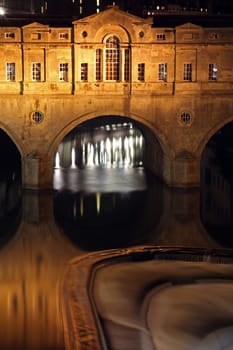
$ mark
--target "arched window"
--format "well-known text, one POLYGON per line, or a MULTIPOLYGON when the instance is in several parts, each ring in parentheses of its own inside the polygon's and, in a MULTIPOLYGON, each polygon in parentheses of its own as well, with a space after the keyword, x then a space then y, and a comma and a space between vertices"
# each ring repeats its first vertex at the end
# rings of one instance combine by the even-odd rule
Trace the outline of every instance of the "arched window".
POLYGON ((130 64, 130 48, 128 44, 120 44, 120 41, 118 37, 114 35, 109 35, 104 42, 104 47, 97 48, 95 52, 95 77, 96 81, 122 81, 129 82, 131 77, 130 64))
POLYGON ((115 35, 108 37, 106 41, 105 52, 105 79, 108 80, 115 81, 119 81, 120 79, 120 44, 119 40, 115 35))

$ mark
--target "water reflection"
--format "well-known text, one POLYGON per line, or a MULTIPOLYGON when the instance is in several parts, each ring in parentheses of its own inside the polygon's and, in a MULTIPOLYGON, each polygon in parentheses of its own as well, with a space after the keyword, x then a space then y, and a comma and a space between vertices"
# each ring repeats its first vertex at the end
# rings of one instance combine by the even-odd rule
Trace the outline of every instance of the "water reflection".
POLYGON ((129 169, 96 169, 85 169, 79 170, 75 173, 62 170, 55 172, 55 184, 67 184, 62 187, 58 187, 56 192, 54 206, 55 217, 64 230, 71 239, 83 248, 87 250, 98 249, 104 249, 125 246, 133 244, 138 244, 148 239, 152 229, 156 228, 162 216, 163 206, 164 208, 162 186, 152 186, 143 168, 129 169), (150 207, 153 206, 153 215, 150 215, 150 207))
MULTIPOLYGON (((1 312, 0 321, 1 349, 64 349, 63 331, 59 303, 59 289, 67 263, 71 259, 88 251, 144 244, 154 244, 162 246, 186 246, 214 248, 228 246, 228 236, 222 235, 222 227, 228 227, 230 221, 226 221, 224 216, 219 216, 217 221, 213 221, 214 215, 210 215, 205 206, 207 193, 215 200, 215 192, 211 192, 214 187, 205 186, 200 200, 200 191, 170 190, 155 180, 141 168, 111 168, 62 169, 56 169, 55 174, 56 189, 51 193, 22 192, 19 183, 11 176, 0 182, 1 216, 0 224, 1 228, 0 272, 1 284, 1 312), (212 222, 211 231, 208 225, 204 226, 207 221, 212 222)), ((221 197, 227 211, 232 214, 230 201, 221 197)))
POLYGON ((83 126, 79 127, 65 137, 61 144, 59 146, 55 156, 54 165, 55 169, 64 168, 69 168, 102 167, 130 167, 141 166, 143 162, 144 140, 143 136, 138 128, 131 123, 121 123, 117 124, 107 124, 93 127, 93 129, 83 126))
POLYGON ((222 146, 216 153, 216 146, 213 139, 207 146, 202 159, 202 176, 203 182, 201 195, 201 218, 207 230, 215 240, 225 247, 233 247, 233 241, 232 237, 233 227, 233 167, 232 169, 233 153, 232 148, 228 147, 222 149, 222 146))

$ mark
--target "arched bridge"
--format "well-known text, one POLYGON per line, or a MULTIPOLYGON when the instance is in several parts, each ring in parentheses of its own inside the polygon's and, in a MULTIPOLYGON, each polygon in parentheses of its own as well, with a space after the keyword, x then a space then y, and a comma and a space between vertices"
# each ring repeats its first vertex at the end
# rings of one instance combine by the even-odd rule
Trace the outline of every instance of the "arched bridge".
MULTIPOLYGON (((34 123, 27 117, 30 113, 29 109, 32 104, 36 105, 36 97, 19 96, 14 98, 13 103, 4 109, 5 119, 8 123, 0 121, 0 128, 4 130, 15 144, 20 152, 22 159, 23 187, 28 188, 52 188, 54 156, 59 144, 68 133, 83 122, 108 115, 125 117, 137 122, 140 127, 145 139, 146 149, 146 155, 145 166, 170 186, 184 187, 193 186, 199 186, 200 178, 200 162, 202 153, 209 139, 223 126, 233 120, 233 114, 222 115, 222 97, 217 101, 208 101, 208 105, 203 106, 203 102, 199 97, 196 106, 192 111, 192 121, 188 123, 179 120, 181 107, 175 103, 171 103, 166 97, 157 99, 149 97, 138 98, 130 97, 130 107, 125 108, 125 98, 105 99, 83 97, 81 102, 75 97, 71 96, 65 99, 48 98, 40 97, 40 110, 46 110, 46 117, 42 123, 34 123), (20 111, 15 107, 20 105, 20 111), (17 118, 17 113, 23 116, 17 118), (151 103, 157 107, 152 108, 151 103), (207 109, 209 114, 204 113, 207 109)), ((178 101, 181 105, 190 99, 186 96, 178 101)), ((176 102, 174 97, 172 102, 176 102)), ((228 105, 233 102, 228 101, 228 105)))
POLYGON ((156 28, 150 19, 142 19, 120 11, 115 5, 102 12, 86 18, 75 21, 70 28, 51 28, 47 25, 35 23, 19 28, 0 27, 3 39, 1 57, 6 62, 7 78, 5 82, 5 71, 0 69, 0 127, 10 138, 19 150, 22 161, 22 181, 24 187, 33 189, 52 188, 54 155, 60 142, 69 132, 82 123, 97 118, 109 116, 117 116, 135 121, 144 135, 146 149, 145 166, 170 186, 185 187, 200 186, 200 162, 202 153, 211 137, 222 127, 233 120, 233 75, 232 71, 233 51, 233 28, 205 28, 188 23, 174 28, 156 28))

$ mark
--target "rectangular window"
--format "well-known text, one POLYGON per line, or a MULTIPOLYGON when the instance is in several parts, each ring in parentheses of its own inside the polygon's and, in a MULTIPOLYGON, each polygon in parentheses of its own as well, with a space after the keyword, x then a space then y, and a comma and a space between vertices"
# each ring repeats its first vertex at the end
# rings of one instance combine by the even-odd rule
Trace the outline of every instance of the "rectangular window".
POLYGON ((31 35, 31 39, 34 40, 41 40, 41 33, 32 33, 31 35))
POLYGON ((158 65, 158 80, 168 81, 167 80, 167 63, 162 63, 158 65))
POLYGON ((15 81, 15 63, 13 62, 9 63, 6 63, 6 80, 9 81, 15 81))
POLYGON ((144 63, 140 63, 139 65, 138 63, 138 80, 140 81, 144 81, 145 79, 145 65, 144 63))
POLYGON ((68 39, 69 37, 68 33, 59 33, 59 39, 64 40, 64 39, 68 39))
POLYGON ((59 66, 59 81, 63 81, 67 82, 68 80, 68 63, 60 63, 59 66))
POLYGON ((211 80, 217 80, 217 73, 218 71, 217 64, 213 63, 215 64, 209 64, 209 75, 208 79, 211 80))
POLYGON ((11 32, 8 32, 4 33, 5 38, 8 39, 14 39, 15 37, 15 33, 11 32))
POLYGON ((41 63, 35 62, 33 63, 32 64, 32 80, 35 81, 41 81, 41 63))
POLYGON ((88 81, 88 63, 81 63, 81 81, 88 81))
POLYGON ((125 49, 124 54, 125 54, 124 57, 124 79, 125 81, 129 81, 130 79, 130 53, 129 49, 125 49))
POLYGON ((96 52, 96 80, 99 81, 101 80, 102 76, 102 68, 101 70, 102 64, 102 51, 101 49, 97 49, 96 52))
POLYGON ((192 65, 191 63, 188 63, 184 64, 184 72, 183 79, 186 81, 192 81, 192 65))
POLYGON ((166 35, 164 33, 160 33, 156 35, 157 40, 165 40, 166 39, 166 35))

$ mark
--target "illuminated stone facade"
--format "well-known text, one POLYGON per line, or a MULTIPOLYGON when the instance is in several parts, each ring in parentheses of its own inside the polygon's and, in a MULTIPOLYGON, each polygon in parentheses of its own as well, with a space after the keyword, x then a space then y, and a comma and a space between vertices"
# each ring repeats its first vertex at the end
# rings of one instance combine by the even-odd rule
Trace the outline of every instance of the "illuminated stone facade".
POLYGON ((102 12, 76 21, 71 28, 52 27, 35 22, 22 27, 0 27, 1 62, 0 69, 0 126, 13 140, 22 156, 23 176, 23 186, 27 188, 52 188, 54 154, 59 144, 66 134, 82 122, 98 117, 112 115, 129 118, 140 123, 147 149, 145 165, 170 186, 198 186, 200 181, 200 159, 206 144, 212 135, 224 125, 233 120, 233 73, 232 69, 233 53, 233 28, 205 28, 190 23, 172 28, 158 28, 152 25, 151 19, 142 19, 119 10, 117 6, 113 6, 102 12))

